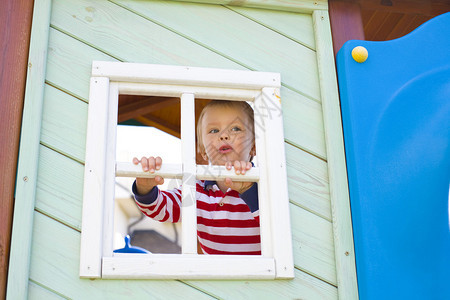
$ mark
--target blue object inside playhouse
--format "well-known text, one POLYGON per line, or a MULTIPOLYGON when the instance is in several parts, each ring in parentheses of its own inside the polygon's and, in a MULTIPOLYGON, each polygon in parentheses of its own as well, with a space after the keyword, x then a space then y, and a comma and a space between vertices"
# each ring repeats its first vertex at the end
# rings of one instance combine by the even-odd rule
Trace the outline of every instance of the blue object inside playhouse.
POLYGON ((147 250, 143 248, 135 246, 132 246, 130 242, 130 236, 128 235, 126 235, 124 239, 125 244, 123 248, 117 249, 112 252, 117 253, 152 253, 147 250))
POLYGON ((450 244, 449 211, 450 153, 450 13, 446 13, 431 20, 403 38, 384 42, 348 41, 337 54, 337 63, 353 225, 358 285, 360 299, 450 299, 450 244), (362 63, 356 62, 351 56, 352 48, 363 45, 368 51, 368 59, 362 63))

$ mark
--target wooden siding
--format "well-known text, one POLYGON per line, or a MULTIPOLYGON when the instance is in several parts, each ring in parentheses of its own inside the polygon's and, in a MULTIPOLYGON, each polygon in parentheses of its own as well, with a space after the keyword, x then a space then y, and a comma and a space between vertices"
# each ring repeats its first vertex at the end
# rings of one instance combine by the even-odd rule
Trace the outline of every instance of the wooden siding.
MULTIPOLYGON (((117 299, 126 298, 214 298, 237 299, 262 297, 273 298, 336 299, 338 295, 332 218, 321 97, 321 93, 333 96, 329 89, 320 85, 312 11, 306 14, 237 7, 169 1, 136 1, 122 0, 100 1, 76 0, 53 0, 48 31, 48 55, 43 90, 42 123, 40 127, 37 172, 33 234, 29 272, 29 297, 37 299, 43 294, 48 298, 66 297, 78 299, 99 298, 117 299), (90 69, 92 60, 122 61, 280 72, 282 77, 282 103, 283 107, 295 267, 295 280, 257 281, 153 281, 149 280, 123 281, 79 279, 78 275, 84 160, 90 69)), ((320 46, 331 51, 331 43, 320 46)), ((14 221, 19 222, 23 219, 17 214, 14 221)))
POLYGON ((341 124, 340 105, 338 98, 337 80, 336 78, 334 56, 332 52, 327 49, 332 49, 332 43, 330 23, 327 12, 321 11, 314 11, 313 16, 314 26, 316 34, 317 52, 317 59, 321 91, 323 112, 323 116, 328 163, 329 177, 329 185, 334 238, 336 270, 338 275, 339 297, 342 299, 358 299, 356 275, 355 256, 353 242, 353 237, 349 199, 345 154, 343 142, 343 133, 341 124))
POLYGON ((25 87, 29 40, 31 32, 31 18, 33 6, 33 1, 25 1, 8 0, 1 3, 0 10, 0 41, 1 45, 0 68, 0 88, 2 92, 0 98, 0 119, 2 123, 0 130, 0 167, 2 171, 0 175, 0 271, 0 299, 4 299, 6 295, 6 285, 11 235, 14 198, 14 190, 16 175, 16 169, 19 145, 20 127, 22 117, 23 101, 25 87))
POLYGON ((46 66, 50 9, 50 1, 46 0, 34 5, 30 45, 24 103, 17 174, 16 189, 14 208, 14 217, 8 275, 7 294, 7 299, 25 299, 27 295, 28 277, 30 261, 30 254, 32 239, 32 234, 38 166, 39 154, 39 144, 41 124, 42 106, 46 66))

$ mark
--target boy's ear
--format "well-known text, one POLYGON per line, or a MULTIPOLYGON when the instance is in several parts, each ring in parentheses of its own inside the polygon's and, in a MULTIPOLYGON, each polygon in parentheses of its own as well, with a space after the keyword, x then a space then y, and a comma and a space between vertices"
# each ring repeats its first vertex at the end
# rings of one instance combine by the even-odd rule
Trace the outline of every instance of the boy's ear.
POLYGON ((251 147, 250 155, 252 156, 256 156, 256 147, 254 144, 252 148, 251 147))
POLYGON ((208 161, 208 157, 207 157, 205 149, 202 147, 204 149, 200 149, 199 153, 205 161, 208 161))

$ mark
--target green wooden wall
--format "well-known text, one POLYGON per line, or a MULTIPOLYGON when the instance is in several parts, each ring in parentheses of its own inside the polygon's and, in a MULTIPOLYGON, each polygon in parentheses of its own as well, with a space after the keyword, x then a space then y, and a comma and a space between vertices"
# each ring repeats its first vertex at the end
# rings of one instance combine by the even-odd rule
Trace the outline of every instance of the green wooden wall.
MULTIPOLYGON (((31 56, 44 57, 45 61, 40 69, 29 73, 29 89, 33 86, 41 92, 42 104, 28 104, 30 113, 42 118, 34 121, 39 127, 25 124, 31 120, 24 119, 24 132, 32 131, 40 137, 29 153, 21 149, 20 159, 28 164, 19 164, 19 175, 13 241, 8 297, 12 299, 26 295, 26 286, 21 286, 20 278, 25 276, 29 299, 178 299, 206 299, 210 298, 229 299, 338 299, 338 287, 329 182, 322 105, 324 89, 321 85, 320 64, 317 52, 318 42, 312 7, 326 8, 322 1, 297 1, 295 12, 288 12, 275 6, 273 10, 215 4, 168 1, 117 0, 104 1, 84 0, 36 0, 35 9, 44 10, 34 18, 34 27, 46 30, 33 33, 31 56), (90 68, 93 60, 118 61, 280 72, 282 79, 281 93, 283 110, 296 279, 269 281, 238 281, 98 280, 80 279, 78 275, 83 179, 90 68), (35 192, 19 179, 34 161, 36 177, 31 176, 27 184, 35 184, 35 192), (25 245, 30 244, 30 259, 20 263, 19 244, 25 245), (32 223, 30 234, 32 238, 20 236, 21 231, 26 232, 27 220, 32 223), (29 205, 32 211, 27 216, 16 211, 25 209, 29 205), (21 204, 28 197, 33 204, 21 204)), ((328 22, 326 11, 321 18, 328 22)), ((34 142, 22 140, 22 145, 34 142)), ((327 50, 331 54, 331 43, 327 50)))

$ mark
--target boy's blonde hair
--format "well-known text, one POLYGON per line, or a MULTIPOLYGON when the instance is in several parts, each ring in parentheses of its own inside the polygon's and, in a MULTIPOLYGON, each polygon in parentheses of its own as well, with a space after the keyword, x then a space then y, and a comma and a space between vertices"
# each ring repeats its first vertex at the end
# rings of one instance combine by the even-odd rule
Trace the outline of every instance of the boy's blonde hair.
POLYGON ((253 140, 255 135, 254 130, 254 113, 252 107, 245 101, 240 101, 218 100, 212 100, 204 107, 199 117, 197 124, 197 152, 203 155, 207 152, 206 151, 202 138, 202 123, 203 117, 206 111, 210 108, 237 108, 242 110, 248 118, 249 122, 249 129, 253 136, 253 140))

